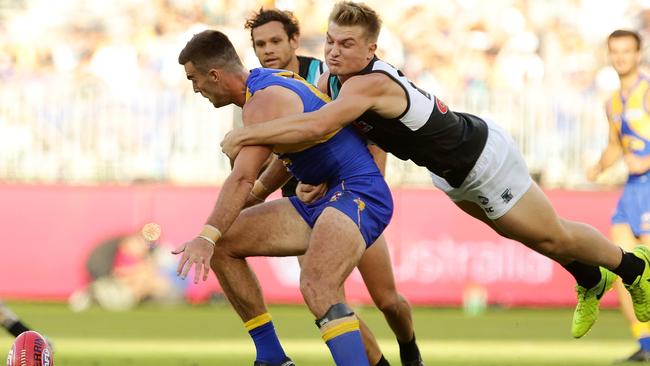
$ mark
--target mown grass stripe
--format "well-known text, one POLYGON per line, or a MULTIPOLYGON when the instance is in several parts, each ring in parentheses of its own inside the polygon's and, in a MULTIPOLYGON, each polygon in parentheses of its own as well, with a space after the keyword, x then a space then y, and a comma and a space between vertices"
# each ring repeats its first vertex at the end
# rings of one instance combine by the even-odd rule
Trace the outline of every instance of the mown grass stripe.
MULTIPOLYGON (((443 341, 422 340, 418 342, 424 358, 441 358, 476 359, 485 358, 507 360, 524 360, 533 359, 560 360, 594 360, 611 359, 634 351, 634 343, 627 341, 591 341, 587 340, 545 341, 443 341)), ((173 340, 124 340, 106 339, 60 338, 55 340, 56 354, 71 356, 94 355, 119 355, 123 356, 134 355, 144 357, 148 354, 154 356, 171 355, 185 355, 192 354, 197 356, 254 354, 253 342, 247 340, 189 341, 181 339, 173 340)), ((296 356, 327 355, 328 351, 322 342, 315 340, 285 340, 283 344, 288 353, 296 356)), ((398 355, 398 349, 394 340, 382 339, 380 343, 385 355, 398 355)), ((0 347, 7 350, 11 345, 11 338, 0 339, 0 347)))

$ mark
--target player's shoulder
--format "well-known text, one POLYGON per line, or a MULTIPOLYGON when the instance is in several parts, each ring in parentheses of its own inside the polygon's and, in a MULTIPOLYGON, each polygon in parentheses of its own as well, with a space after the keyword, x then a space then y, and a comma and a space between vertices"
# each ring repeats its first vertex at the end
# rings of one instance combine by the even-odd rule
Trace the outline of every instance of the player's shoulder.
POLYGON ((261 104, 272 105, 275 103, 294 102, 297 98, 299 100, 300 98, 295 92, 288 88, 282 85, 268 85, 262 89, 258 90, 255 94, 250 97, 246 104, 248 105, 255 104, 261 104))
POLYGON ((386 83, 392 79, 389 76, 383 73, 370 73, 366 74, 362 74, 353 76, 348 79, 343 85, 342 89, 350 90, 354 90, 358 92, 363 92, 363 94, 375 94, 380 92, 385 89, 386 86, 390 84, 386 83))

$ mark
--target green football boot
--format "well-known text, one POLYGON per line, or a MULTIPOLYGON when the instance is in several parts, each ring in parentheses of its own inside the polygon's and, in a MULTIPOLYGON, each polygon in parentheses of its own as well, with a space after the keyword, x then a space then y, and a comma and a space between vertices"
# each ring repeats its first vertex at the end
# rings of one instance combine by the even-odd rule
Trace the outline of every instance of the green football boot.
POLYGON ((630 293, 633 302, 633 306, 636 317, 641 322, 646 322, 650 321, 650 249, 643 245, 639 245, 631 252, 636 256, 644 261, 645 267, 641 275, 637 277, 633 283, 625 286, 630 293))
POLYGON ((599 313, 599 306, 600 300, 605 293, 611 289, 613 284, 617 277, 615 274, 600 266, 601 279, 597 285, 589 289, 576 284, 577 300, 578 302, 574 312, 571 331, 574 338, 579 338, 585 335, 591 329, 597 318, 599 313))

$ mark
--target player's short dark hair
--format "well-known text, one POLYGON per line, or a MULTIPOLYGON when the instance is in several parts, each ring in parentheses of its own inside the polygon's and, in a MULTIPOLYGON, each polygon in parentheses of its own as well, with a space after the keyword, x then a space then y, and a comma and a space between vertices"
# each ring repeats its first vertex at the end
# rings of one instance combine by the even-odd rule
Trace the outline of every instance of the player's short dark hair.
POLYGON ((233 45, 225 34, 219 31, 213 30, 206 30, 193 36, 180 53, 178 59, 179 64, 184 65, 188 62, 192 62, 197 69, 202 72, 206 72, 212 68, 228 68, 233 69, 237 67, 243 67, 241 60, 237 54, 233 45))
POLYGON ((251 34, 251 38, 254 42, 253 35, 253 30, 258 27, 273 21, 277 21, 281 23, 289 39, 299 36, 300 34, 299 22, 291 11, 285 11, 277 9, 268 9, 260 8, 259 12, 255 13, 249 18, 246 20, 245 29, 250 29, 251 34))
POLYGON ((365 29, 367 39, 376 43, 380 32, 382 21, 378 14, 374 10, 364 3, 357 3, 349 1, 343 1, 336 4, 335 5, 329 17, 329 21, 341 26, 360 26, 365 29))
POLYGON ((608 44, 610 40, 614 38, 631 37, 635 39, 637 45, 636 49, 639 50, 641 49, 642 40, 638 32, 629 30, 618 29, 613 32, 607 38, 608 44))

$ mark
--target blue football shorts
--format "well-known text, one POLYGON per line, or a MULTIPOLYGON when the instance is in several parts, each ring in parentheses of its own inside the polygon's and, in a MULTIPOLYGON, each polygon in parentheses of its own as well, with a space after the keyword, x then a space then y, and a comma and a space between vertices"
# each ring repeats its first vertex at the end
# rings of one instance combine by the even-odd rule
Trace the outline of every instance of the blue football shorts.
POLYGON ((393 210, 393 203, 390 191, 382 175, 363 175, 346 179, 330 186, 324 196, 311 204, 304 203, 296 197, 288 198, 298 212, 307 223, 312 228, 325 208, 332 207, 347 215, 358 227, 364 239, 367 248, 379 237, 390 221, 393 210))
POLYGON ((612 224, 628 224, 636 237, 650 234, 650 181, 643 180, 638 182, 628 182, 625 186, 617 205, 616 210, 611 220, 612 224))

